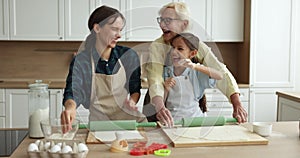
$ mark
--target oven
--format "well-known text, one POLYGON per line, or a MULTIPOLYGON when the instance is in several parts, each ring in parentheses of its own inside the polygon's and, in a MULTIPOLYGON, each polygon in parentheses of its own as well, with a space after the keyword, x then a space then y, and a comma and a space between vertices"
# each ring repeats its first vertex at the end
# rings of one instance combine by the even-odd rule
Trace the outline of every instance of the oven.
POLYGON ((28 129, 0 129, 0 157, 9 157, 23 140, 27 135, 28 133, 28 129))

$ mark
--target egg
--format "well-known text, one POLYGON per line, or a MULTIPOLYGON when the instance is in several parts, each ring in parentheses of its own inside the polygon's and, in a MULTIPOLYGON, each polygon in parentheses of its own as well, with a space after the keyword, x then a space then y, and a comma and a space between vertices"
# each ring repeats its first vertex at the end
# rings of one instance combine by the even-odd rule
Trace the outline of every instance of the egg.
POLYGON ((62 149, 62 142, 60 142, 55 145, 59 145, 62 149))
POLYGON ((73 153, 78 153, 78 146, 76 142, 74 142, 73 145, 73 153))
POLYGON ((31 143, 30 145, 29 143, 28 150, 30 152, 35 152, 39 151, 38 147, 35 143, 31 143))
POLYGON ((51 143, 52 142, 47 141, 49 142, 44 143, 44 150, 46 150, 46 151, 50 149, 51 143))
POLYGON ((83 143, 79 143, 78 146, 78 151, 79 153, 83 152, 88 151, 88 147, 84 144, 83 143))
POLYGON ((35 143, 38 147, 39 145, 41 141, 42 140, 36 140, 35 143))
POLYGON ((50 152, 53 153, 57 153, 61 152, 61 147, 59 145, 55 145, 51 148, 50 152))
POLYGON ((38 147, 40 151, 44 151, 45 150, 44 146, 44 142, 42 141, 41 140, 38 146, 38 147))
POLYGON ((65 145, 62 149, 61 152, 64 153, 72 153, 72 149, 69 145, 65 145))

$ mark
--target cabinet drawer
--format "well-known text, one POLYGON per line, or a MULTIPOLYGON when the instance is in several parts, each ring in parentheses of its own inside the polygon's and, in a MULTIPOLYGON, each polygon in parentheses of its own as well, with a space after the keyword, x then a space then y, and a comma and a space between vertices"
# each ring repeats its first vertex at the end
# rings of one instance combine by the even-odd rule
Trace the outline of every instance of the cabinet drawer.
POLYGON ((1 103, 0 101, 0 117, 3 116, 5 116, 5 103, 1 103))
MULTIPOLYGON (((219 90, 217 89, 206 89, 205 92, 205 96, 206 94, 207 101, 228 101, 227 97, 219 90)), ((249 99, 249 89, 247 88, 241 88, 240 91, 240 100, 243 101, 248 101, 249 99)))
POLYGON ((208 109, 207 116, 212 117, 224 116, 225 117, 232 117, 233 110, 231 109, 233 108, 225 108, 219 109, 211 108, 213 109, 208 109))
POLYGON ((5 125, 5 117, 0 117, 0 128, 6 128, 5 125))
POLYGON ((5 100, 5 96, 4 89, 0 89, 0 102, 4 102, 5 100))
MULTIPOLYGON (((233 109, 232 104, 231 104, 228 102, 207 102, 207 111, 208 109, 207 115, 210 116, 221 116, 232 117, 233 109)), ((249 115, 248 104, 250 103, 246 102, 242 102, 242 105, 249 115)))

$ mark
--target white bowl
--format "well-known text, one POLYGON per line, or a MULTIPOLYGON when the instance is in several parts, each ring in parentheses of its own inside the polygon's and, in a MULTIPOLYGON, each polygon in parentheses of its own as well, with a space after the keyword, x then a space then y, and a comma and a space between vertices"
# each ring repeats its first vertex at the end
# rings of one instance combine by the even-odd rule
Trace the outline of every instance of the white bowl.
POLYGON ((264 137, 265 137, 269 136, 272 132, 272 124, 270 123, 260 122, 256 122, 254 123, 253 124, 253 132, 254 132, 264 137))
POLYGON ((72 125, 72 129, 66 133, 64 133, 63 134, 62 129, 67 127, 69 125, 61 125, 61 121, 60 118, 55 118, 57 119, 46 120, 42 120, 41 122, 41 126, 45 139, 50 139, 67 140, 72 140, 75 136, 78 130, 79 126, 79 120, 73 120, 72 125))

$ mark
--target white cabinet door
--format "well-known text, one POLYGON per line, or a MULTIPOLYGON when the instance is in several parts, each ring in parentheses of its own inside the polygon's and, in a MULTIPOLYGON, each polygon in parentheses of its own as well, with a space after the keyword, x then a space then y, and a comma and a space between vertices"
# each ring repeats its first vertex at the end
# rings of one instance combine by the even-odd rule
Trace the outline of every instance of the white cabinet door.
POLYGON ((61 89, 50 89, 50 107, 51 105, 50 110, 51 110, 50 112, 51 118, 59 118, 63 109, 63 103, 62 105, 63 95, 63 90, 61 89))
POLYGON ((125 30, 126 32, 125 37, 127 41, 152 41, 161 36, 162 33, 158 23, 157 22, 158 12, 161 7, 166 4, 170 2, 172 2, 172 0, 161 0, 157 1, 141 0, 128 0, 126 6, 125 16, 127 21, 125 30))
POLYGON ((283 89, 284 88, 279 89, 269 88, 250 88, 250 101, 249 99, 250 104, 249 108, 250 112, 250 122, 275 122, 277 117, 277 100, 276 91, 291 91, 293 90, 289 88, 283 89))
MULTIPOLYGON (((229 102, 227 98, 220 90, 212 88, 209 88, 205 90, 205 94, 207 103, 207 111, 208 109, 207 115, 210 116, 219 116, 232 117, 233 111, 233 107, 231 103, 229 102)), ((249 88, 240 88, 240 98, 243 108, 247 111, 248 115, 248 120, 249 118, 249 88)))
POLYGON ((278 99, 278 112, 277 121, 298 121, 300 118, 300 102, 297 102, 286 98, 280 97, 278 99))
POLYGON ((64 36, 66 41, 84 41, 86 36, 91 32, 88 28, 88 20, 91 13, 94 9, 94 0, 65 0, 64 6, 64 10, 65 22, 64 21, 65 27, 64 36))
POLYGON ((249 80, 251 93, 250 94, 250 103, 251 121, 276 121, 277 107, 276 96, 275 91, 282 89, 289 91, 294 89, 294 79, 295 73, 294 69, 295 61, 295 23, 300 18, 296 18, 296 9, 294 4, 297 0, 251 0, 251 15, 250 38, 250 76, 249 80))
POLYGON ((5 128, 5 93, 4 89, 0 89, 0 128, 5 128))
POLYGON ((28 89, 6 89, 6 128, 28 128, 28 103, 28 89))
POLYGON ((211 35, 212 41, 225 42, 236 42, 243 41, 244 27, 244 0, 212 0, 211 24, 211 35))
POLYGON ((185 2, 190 9, 191 15, 190 14, 191 26, 191 31, 201 39, 199 40, 206 41, 210 40, 210 34, 208 34, 208 22, 212 21, 208 17, 208 16, 212 15, 208 13, 207 8, 207 7, 209 3, 207 0, 183 0, 181 1, 185 2))
POLYGON ((0 40, 8 40, 9 38, 9 23, 8 14, 9 16, 8 7, 8 0, 0 0, 0 40))
POLYGON ((63 11, 63 2, 65 1, 57 0, 10 0, 10 32, 11 40, 59 40, 63 39, 63 24, 64 20, 63 11))
POLYGON ((192 32, 198 36, 203 41, 226 42, 236 42, 243 41, 244 15, 244 0, 179 0, 185 2, 190 9, 191 12, 192 32))
POLYGON ((255 88, 259 87, 263 88, 270 87, 293 87, 294 83, 295 47, 294 38, 295 40, 294 29, 296 20, 295 15, 296 10, 293 4, 296 1, 292 0, 251 0, 251 15, 250 59, 250 85, 255 88))
MULTIPOLYGON (((29 114, 28 105, 28 89, 6 89, 5 93, 6 99, 6 128, 28 128, 28 119, 29 117, 28 112, 29 114)), ((51 116, 55 116, 55 115, 59 117, 62 110, 62 90, 60 89, 51 89, 50 92, 50 100, 51 108, 50 106, 51 116)))
POLYGON ((0 117, 0 128, 6 128, 5 123, 5 117, 0 117))

